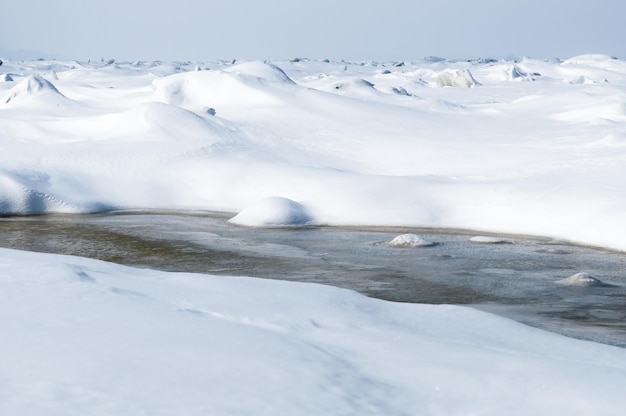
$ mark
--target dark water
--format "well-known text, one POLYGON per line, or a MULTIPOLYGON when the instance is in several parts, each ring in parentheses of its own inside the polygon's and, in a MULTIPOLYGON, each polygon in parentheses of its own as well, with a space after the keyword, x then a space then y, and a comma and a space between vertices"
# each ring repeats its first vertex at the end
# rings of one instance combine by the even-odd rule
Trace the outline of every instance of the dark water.
POLYGON ((528 324, 570 336, 626 347, 626 255, 618 253, 538 239, 506 238, 511 244, 476 244, 468 241, 473 234, 429 230, 377 228, 366 229, 329 227, 300 229, 257 229, 233 226, 227 222, 227 216, 218 214, 150 213, 125 212, 112 214, 0 218, 0 245, 8 248, 84 256, 133 266, 172 271, 196 272, 223 275, 241 275, 327 284, 352 289, 376 298, 405 302, 463 304, 500 314, 528 324), (426 248, 395 248, 386 244, 396 236, 410 231, 439 244, 426 248), (556 281, 582 271, 589 273, 608 285, 595 287, 576 287, 559 285, 556 281))

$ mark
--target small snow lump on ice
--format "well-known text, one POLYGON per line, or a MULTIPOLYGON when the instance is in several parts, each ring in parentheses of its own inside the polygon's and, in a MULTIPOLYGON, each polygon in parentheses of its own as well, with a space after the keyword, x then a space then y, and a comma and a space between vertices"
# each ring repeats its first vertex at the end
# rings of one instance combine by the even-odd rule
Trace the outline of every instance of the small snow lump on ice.
POLYGON ((511 243, 508 241, 497 237, 483 236, 476 236, 470 238, 469 241, 473 243, 488 244, 504 244, 511 243))
POLYGON ((407 248, 414 247, 431 247, 437 244, 421 237, 415 234, 403 234, 396 237, 389 242, 389 245, 393 247, 407 248))
POLYGON ((269 197, 256 202, 246 207, 229 221, 235 224, 256 227, 277 227, 286 226, 288 227, 312 225, 314 221, 305 206, 288 198, 278 197, 269 197))
POLYGON ((572 286, 582 286, 586 287, 595 286, 609 286, 609 285, 596 278, 592 276, 588 273, 583 272, 579 272, 567 278, 559 280, 555 282, 561 285, 572 286))

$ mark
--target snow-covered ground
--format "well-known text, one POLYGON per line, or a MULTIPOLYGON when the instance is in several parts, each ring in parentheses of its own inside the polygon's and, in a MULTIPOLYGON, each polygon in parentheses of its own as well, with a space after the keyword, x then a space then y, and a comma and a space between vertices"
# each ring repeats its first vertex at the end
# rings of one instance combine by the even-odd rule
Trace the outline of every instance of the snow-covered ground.
POLYGON ((0 213, 99 211, 114 208, 172 208, 238 211, 267 197, 289 198, 302 206, 313 223, 435 226, 542 235, 626 250, 626 192, 622 182, 626 174, 626 62, 603 55, 586 55, 565 60, 475 61, 448 61, 435 58, 405 63, 359 63, 318 61, 170 63, 152 62, 116 63, 107 62, 7 61, 0 69, 4 82, 0 82, 0 213))
POLYGON ((0 249, 0 391, 0 413, 4 415, 284 415, 504 415, 620 415, 626 407, 626 349, 575 340, 525 326, 503 318, 463 307, 392 303, 368 298, 350 291, 319 285, 234 277, 219 277, 140 270, 81 258, 0 249))
MULTIPOLYGON (((590 54, 561 61, 448 61, 435 58, 405 63, 359 63, 298 60, 279 62, 210 62, 206 63, 7 61, 0 68, 0 214, 55 212, 93 212, 118 208, 165 208, 240 212, 232 222, 255 226, 338 224, 414 225, 542 235, 626 250, 626 61, 590 54)), ((626 349, 565 338, 467 308, 389 303, 325 286, 140 270, 79 258, 0 250, 0 413, 26 415, 293 414, 380 415, 450 414, 621 414, 626 406, 626 349)))

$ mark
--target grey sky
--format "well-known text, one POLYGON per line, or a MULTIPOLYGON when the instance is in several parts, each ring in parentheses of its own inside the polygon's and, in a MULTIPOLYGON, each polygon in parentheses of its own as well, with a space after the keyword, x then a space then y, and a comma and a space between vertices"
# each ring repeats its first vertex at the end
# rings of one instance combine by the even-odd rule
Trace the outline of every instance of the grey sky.
POLYGON ((361 60, 407 60, 432 55, 454 58, 529 56, 540 58, 565 58, 584 53, 604 53, 626 59, 626 26, 623 22, 626 12, 626 2, 619 0, 517 0, 382 0, 376 1, 336 0, 297 1, 291 0, 35 0, 0 1, 0 42, 0 56, 19 55, 13 51, 35 51, 49 57, 83 59, 114 58, 118 60, 157 59, 170 60, 253 59, 283 59, 297 57, 361 60))

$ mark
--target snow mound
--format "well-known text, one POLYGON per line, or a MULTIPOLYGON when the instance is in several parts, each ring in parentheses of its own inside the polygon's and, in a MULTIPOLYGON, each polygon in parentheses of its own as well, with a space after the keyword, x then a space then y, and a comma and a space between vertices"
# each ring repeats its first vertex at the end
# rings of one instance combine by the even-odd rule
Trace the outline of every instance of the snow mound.
POLYGON ((333 87, 335 90, 346 89, 362 89, 369 90, 374 88, 374 84, 364 79, 356 79, 348 81, 334 84, 333 87))
POLYGON ((389 245, 393 247, 407 248, 416 247, 431 247, 437 244, 415 234, 408 234, 403 234, 396 237, 389 242, 389 245))
POLYGON ((295 84, 278 66, 260 63, 247 63, 221 70, 195 71, 172 75, 154 80, 152 84, 154 101, 158 101, 182 107, 195 112, 206 112, 207 107, 214 109, 221 115, 233 118, 238 118, 242 116, 242 109, 255 109, 271 108, 284 103, 280 91, 295 84))
POLYGON ((2 74, 4 75, 0 76, 0 82, 10 82, 14 81, 13 77, 9 74, 2 74))
POLYGON ((74 212, 78 211, 70 205, 44 192, 37 190, 37 183, 44 183, 48 180, 46 175, 38 178, 28 178, 8 172, 0 172, 0 215, 15 215, 38 214, 53 212, 74 212))
POLYGON ((270 84, 286 84, 291 85, 295 83, 280 67, 274 64, 267 63, 256 61, 251 62, 246 62, 225 69, 224 72, 229 73, 236 74, 243 77, 254 78, 262 82, 270 84))
POLYGON ((437 85, 440 87, 455 87, 470 88, 475 86, 480 85, 474 78, 470 71, 466 69, 462 71, 458 70, 446 70, 438 74, 437 79, 437 85))
POLYGON ((533 81, 536 79, 532 75, 537 75, 536 73, 531 75, 523 70, 517 65, 510 65, 506 71, 506 79, 514 81, 533 81))
POLYGON ((22 81, 9 90, 7 94, 0 103, 6 105, 20 105, 31 106, 34 104, 53 106, 66 106, 70 104, 71 100, 67 99, 51 82, 37 75, 30 75, 22 81))
POLYGON ((504 239, 498 238, 500 237, 484 236, 474 236, 469 239, 469 241, 473 243, 486 244, 506 244, 510 243, 510 242, 504 239))
POLYGON ((600 63, 600 64, 604 63, 608 61, 613 61, 617 59, 613 57, 605 54, 584 54, 582 55, 575 56, 563 61, 563 64, 568 65, 585 65, 596 64, 600 63))
POLYGON ((140 105, 111 119, 111 131, 116 135, 141 141, 166 141, 201 140, 208 144, 218 141, 220 136, 228 135, 227 129, 215 122, 211 122, 186 109, 160 102, 148 102, 140 105))
POLYGON ((585 287, 598 286, 608 286, 607 284, 587 273, 583 272, 579 272, 567 278, 557 281, 558 284, 569 286, 581 286, 585 287))
POLYGON ((269 197, 256 202, 246 207, 234 217, 228 221, 240 225, 258 227, 305 226, 312 225, 314 221, 305 206, 287 198, 279 197, 269 197))

